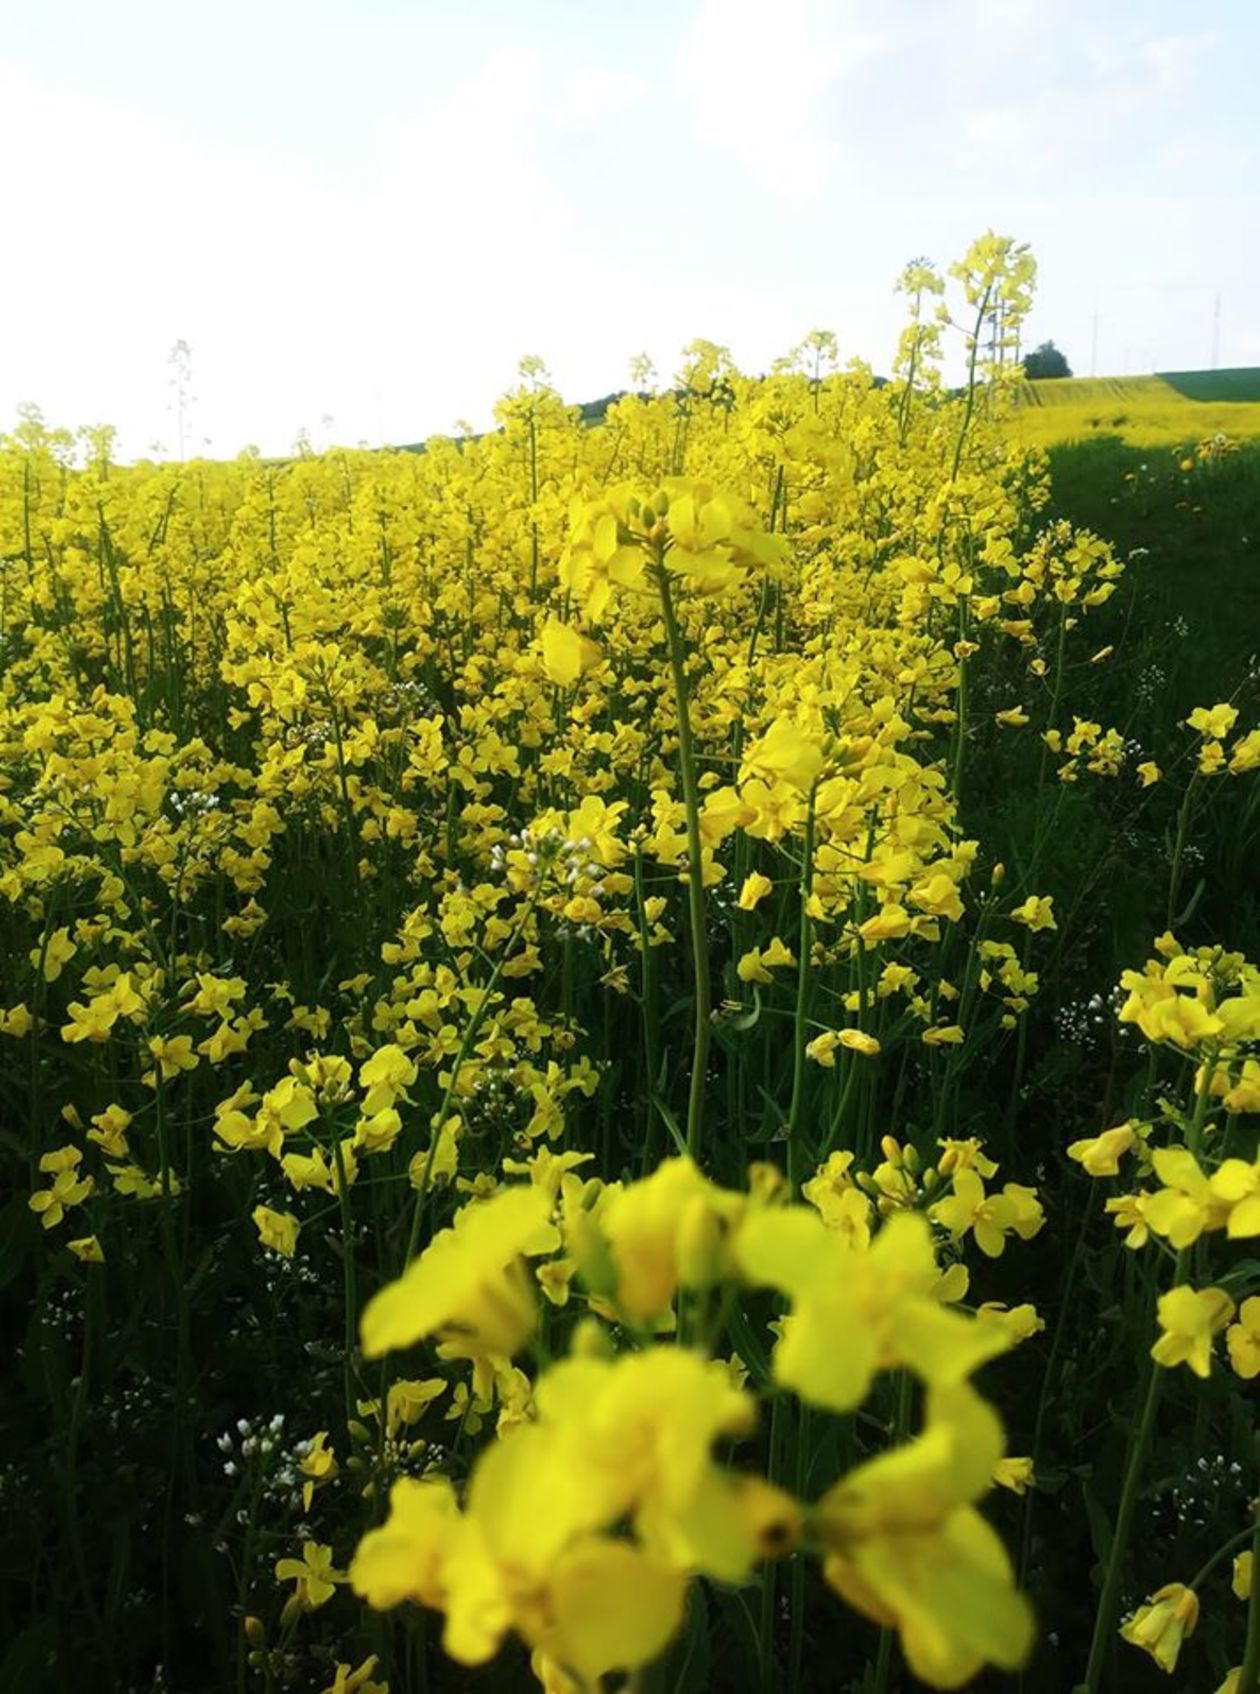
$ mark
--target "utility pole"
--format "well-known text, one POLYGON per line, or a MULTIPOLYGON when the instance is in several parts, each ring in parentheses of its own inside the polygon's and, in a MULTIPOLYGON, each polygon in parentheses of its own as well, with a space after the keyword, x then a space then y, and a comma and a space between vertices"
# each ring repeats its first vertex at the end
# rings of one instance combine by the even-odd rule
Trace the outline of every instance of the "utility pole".
POLYGON ((173 346, 168 357, 169 375, 168 382, 171 392, 171 408, 175 415, 178 457, 182 463, 185 456, 185 437, 188 418, 194 399, 191 388, 191 350, 187 341, 181 338, 173 346))
POLYGON ((1095 311, 1092 318, 1090 372, 1091 378, 1097 375, 1097 352, 1098 336, 1099 314, 1095 311))
POLYGON ((1210 368, 1214 370, 1219 367, 1219 342, 1220 328, 1221 294, 1219 290, 1215 294, 1213 318, 1211 365, 1210 368))

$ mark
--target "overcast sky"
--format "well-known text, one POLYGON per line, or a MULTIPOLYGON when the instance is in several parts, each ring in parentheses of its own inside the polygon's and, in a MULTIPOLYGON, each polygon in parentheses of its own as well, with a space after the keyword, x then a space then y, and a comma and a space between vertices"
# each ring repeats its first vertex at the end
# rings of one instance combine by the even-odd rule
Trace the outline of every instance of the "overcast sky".
POLYGON ((759 370, 816 326, 835 330, 843 351, 886 369, 901 317, 892 279, 912 256, 950 262, 987 226, 1031 242, 1040 266, 1038 299, 1025 344, 1052 337, 1088 375, 1096 314, 1099 375, 1210 365, 1218 293, 1220 365, 1260 364, 1260 7, 1255 0, 862 0, 214 0, 0 0, 0 148, 4 239, 0 254, 0 430, 31 400, 57 424, 116 423, 127 452, 175 442, 167 356, 177 338, 191 344, 195 396, 188 441, 228 455, 247 443, 283 451, 303 427, 317 440, 404 441, 486 419, 524 352, 541 353, 567 399, 589 398, 625 384, 630 357, 646 350, 666 376, 697 334, 728 344, 744 369, 759 370))

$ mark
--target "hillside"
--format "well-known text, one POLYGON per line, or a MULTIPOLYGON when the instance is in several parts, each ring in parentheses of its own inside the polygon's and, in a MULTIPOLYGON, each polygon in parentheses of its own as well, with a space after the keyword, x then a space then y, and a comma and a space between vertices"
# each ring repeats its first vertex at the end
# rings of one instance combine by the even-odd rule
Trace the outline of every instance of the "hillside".
POLYGON ((1239 368, 1216 371, 1170 372, 1143 376, 1051 379, 1020 384, 1015 429, 1029 444, 1044 445, 1114 434, 1134 446, 1171 446, 1193 443, 1220 432, 1238 439, 1260 437, 1260 368, 1239 368))

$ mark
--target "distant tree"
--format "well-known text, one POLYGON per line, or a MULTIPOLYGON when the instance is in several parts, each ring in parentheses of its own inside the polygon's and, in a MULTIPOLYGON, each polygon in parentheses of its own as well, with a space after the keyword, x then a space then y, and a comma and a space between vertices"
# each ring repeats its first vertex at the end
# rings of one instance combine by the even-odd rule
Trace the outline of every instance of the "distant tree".
POLYGON ((1065 356, 1052 341, 1046 341, 1023 358, 1024 376, 1030 380, 1071 377, 1072 371, 1065 356))

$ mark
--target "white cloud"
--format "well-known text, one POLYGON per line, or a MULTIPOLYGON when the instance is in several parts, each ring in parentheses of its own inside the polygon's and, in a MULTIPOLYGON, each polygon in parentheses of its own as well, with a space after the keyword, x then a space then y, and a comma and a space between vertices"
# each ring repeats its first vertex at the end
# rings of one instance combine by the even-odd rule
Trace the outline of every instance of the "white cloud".
POLYGON ((562 125, 585 126, 596 123, 637 103, 646 92, 646 81, 636 74, 595 65, 584 65, 565 77, 560 99, 554 108, 553 117, 562 125))
POLYGON ((822 189, 833 161, 822 121, 824 100, 846 71, 881 48, 884 39, 852 20, 849 5, 826 0, 780 0, 771 10, 760 0, 705 0, 679 47, 674 68, 675 86, 691 112, 696 135, 705 144, 733 152, 757 178, 789 198, 810 200, 822 189))
POLYGON ((256 433, 288 442, 301 421, 314 422, 323 408, 318 391, 331 387, 324 366, 346 362, 328 335, 330 309, 350 294, 358 260, 341 238, 349 219, 345 190, 314 175, 242 152, 207 147, 171 127, 0 66, 0 156, 31 162, 8 176, 8 212, 22 252, 0 270, 0 321, 13 338, 0 361, 0 418, 7 420, 19 401, 34 400, 58 423, 114 421, 133 452, 174 434, 167 412, 167 352, 178 337, 191 343, 198 408, 192 424, 197 441, 208 434, 222 451, 242 445, 241 414, 256 418, 256 433))
POLYGON ((1196 61, 1213 52, 1220 43, 1220 31, 1212 30, 1189 35, 1172 35, 1146 41, 1138 47, 1138 58, 1149 71, 1154 88, 1162 93, 1179 92, 1191 80, 1192 68, 1196 61))
MULTIPOLYGON (((1218 125, 1204 90, 1211 33, 1146 41, 1134 21, 1087 23, 1084 0, 1045 0, 1055 29, 1030 22, 1030 49, 1015 56, 1001 24, 1032 0, 888 0, 873 35, 850 0, 706 0, 663 46, 676 51, 672 113, 644 106, 659 91, 594 43, 591 61, 506 47, 410 108, 364 117, 366 167, 356 176, 331 175, 294 148, 294 162, 193 138, 171 122, 68 90, 0 62, 0 157, 24 161, 6 177, 8 247, 0 278, 0 430, 28 398, 57 423, 116 421, 131 452, 175 435, 168 409, 167 354, 177 337, 191 343, 196 407, 189 438, 230 453, 249 440, 282 451, 301 427, 344 440, 413 440, 466 416, 482 427, 525 351, 542 354, 567 398, 586 399, 624 382, 629 356, 645 348, 667 374, 695 334, 726 342, 746 368, 761 368, 818 323, 882 368, 900 321, 890 279, 907 254, 928 249, 945 262, 986 224, 1032 240, 1043 270, 1045 329, 1080 360, 1097 304, 1155 272, 1225 289, 1222 357, 1240 360, 1255 327, 1245 280, 1254 272, 1255 234, 1242 213, 1256 158, 1241 126, 1218 125), (664 177, 712 195, 709 221, 689 222, 685 195, 652 256, 617 238, 612 218, 593 216, 584 140, 612 143, 624 111, 635 140, 620 191, 647 205, 664 177), (733 264, 728 211, 750 179, 775 185, 773 267, 743 250, 733 264), (792 204, 828 186, 837 217, 801 217, 792 204)), ((1165 297, 1125 301, 1126 330, 1171 367, 1199 358, 1165 297)))

